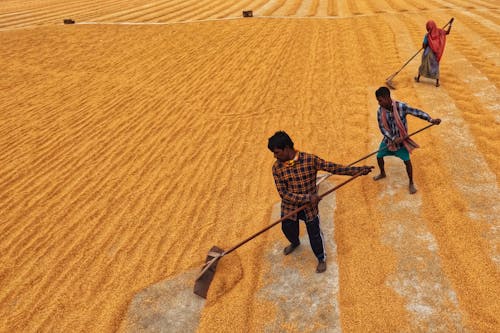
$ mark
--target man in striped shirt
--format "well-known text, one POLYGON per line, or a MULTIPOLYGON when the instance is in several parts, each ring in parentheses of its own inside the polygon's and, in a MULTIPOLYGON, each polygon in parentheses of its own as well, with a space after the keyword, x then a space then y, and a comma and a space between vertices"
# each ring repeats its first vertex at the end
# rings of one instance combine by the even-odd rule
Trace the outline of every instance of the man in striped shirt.
POLYGON ((383 136, 377 155, 377 162, 380 169, 380 174, 372 178, 376 181, 386 177, 384 166, 384 156, 396 156, 404 161, 409 180, 409 191, 411 195, 417 192, 413 179, 412 166, 410 158, 410 154, 414 148, 418 148, 418 146, 413 140, 408 137, 408 129, 406 117, 409 114, 437 125, 441 123, 441 119, 433 119, 425 112, 411 107, 402 102, 391 100, 390 91, 387 87, 380 87, 375 93, 379 106, 377 113, 377 117, 379 128, 383 136))
POLYGON ((268 147, 276 159, 272 168, 273 175, 278 192, 282 200, 281 205, 281 216, 284 217, 303 205, 309 204, 306 208, 284 220, 282 224, 282 231, 291 244, 284 249, 284 254, 288 255, 300 244, 299 235, 299 219, 305 222, 312 250, 318 260, 316 272, 321 273, 326 270, 326 255, 323 243, 322 233, 320 228, 318 215, 319 211, 318 206, 320 199, 317 192, 316 179, 317 171, 322 170, 335 174, 344 175, 354 175, 360 173, 364 175, 370 173, 373 166, 349 167, 324 160, 315 155, 295 150, 293 142, 286 132, 279 131, 269 138, 268 147))

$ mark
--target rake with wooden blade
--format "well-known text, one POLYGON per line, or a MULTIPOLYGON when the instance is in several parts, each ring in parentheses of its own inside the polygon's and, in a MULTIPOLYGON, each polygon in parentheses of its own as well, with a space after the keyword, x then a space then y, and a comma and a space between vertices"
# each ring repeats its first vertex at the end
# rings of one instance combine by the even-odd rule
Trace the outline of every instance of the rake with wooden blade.
MULTIPOLYGON (((206 298, 209 288, 215 274, 216 267, 220 259, 261 234, 270 229, 279 223, 288 218, 305 209, 310 204, 305 204, 279 219, 270 225, 234 246, 226 251, 216 246, 213 246, 208 253, 206 258, 206 262, 196 280, 194 288, 194 293, 204 298, 206 298)), ((320 198, 322 198, 350 182, 361 175, 362 171, 331 189, 320 195, 320 198)), ((357 163, 387 148, 384 148, 373 152, 349 164, 348 166, 352 166, 357 163)), ((435 124, 430 124, 408 135, 407 138, 424 130, 433 126, 435 124)), ((317 185, 332 175, 333 174, 325 174, 318 178, 317 185)))
MULTIPOLYGON (((206 299, 209 287, 213 279, 218 261, 226 255, 232 252, 251 240, 283 221, 289 218, 308 207, 311 204, 306 204, 289 213, 265 228, 263 229, 226 251, 214 245, 207 254, 206 262, 195 282, 194 293, 206 299)), ((320 195, 320 199, 331 193, 350 182, 364 173, 360 172, 340 184, 320 195)))
MULTIPOLYGON (((397 71, 387 78, 386 79, 386 84, 389 88, 394 89, 396 89, 392 81, 393 78, 412 60, 425 48, 421 47, 402 67, 397 71)), ((454 21, 454 18, 451 18, 449 22, 442 28, 443 30, 454 21)))

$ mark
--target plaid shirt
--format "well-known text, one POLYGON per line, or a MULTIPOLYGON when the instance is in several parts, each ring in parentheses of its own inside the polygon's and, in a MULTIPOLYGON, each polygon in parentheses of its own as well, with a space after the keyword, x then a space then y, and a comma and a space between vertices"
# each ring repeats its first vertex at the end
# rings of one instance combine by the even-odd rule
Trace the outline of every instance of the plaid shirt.
MULTIPOLYGON (((349 167, 326 161, 313 154, 299 152, 298 160, 291 165, 287 162, 283 162, 276 160, 272 168, 273 175, 278 192, 282 199, 281 206, 281 215, 282 217, 310 201, 311 195, 317 194, 316 178, 318 170, 323 170, 333 174, 346 175, 354 175, 362 169, 361 167, 349 167)), ((312 221, 318 214, 318 205, 311 205, 304 209, 308 221, 312 221)), ((296 214, 289 219, 296 220, 296 214)))
MULTIPOLYGON (((389 132, 383 125, 382 120, 382 107, 379 107, 377 111, 377 117, 379 128, 381 132, 384 136, 383 141, 385 144, 389 144, 389 140, 393 140, 400 136, 399 130, 396 124, 392 110, 388 110, 387 115, 387 123, 389 124, 390 130, 389 132)), ((408 132, 408 127, 406 117, 409 114, 422 119, 430 122, 432 118, 425 112, 421 110, 413 108, 402 102, 396 101, 396 105, 402 122, 407 132, 408 132)), ((402 145, 400 142, 399 144, 395 144, 396 149, 400 149, 402 145)))

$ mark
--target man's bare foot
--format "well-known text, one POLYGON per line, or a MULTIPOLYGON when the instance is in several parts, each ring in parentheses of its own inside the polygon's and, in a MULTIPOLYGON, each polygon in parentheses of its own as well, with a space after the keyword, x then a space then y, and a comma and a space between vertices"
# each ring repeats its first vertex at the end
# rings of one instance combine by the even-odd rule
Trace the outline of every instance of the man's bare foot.
POLYGON ((374 175, 373 180, 374 180, 376 181, 382 179, 386 177, 386 175, 384 174, 380 174, 375 176, 374 175))
POLYGON ((415 194, 417 191, 416 186, 415 188, 414 184, 410 184, 409 187, 409 193, 411 194, 415 194))

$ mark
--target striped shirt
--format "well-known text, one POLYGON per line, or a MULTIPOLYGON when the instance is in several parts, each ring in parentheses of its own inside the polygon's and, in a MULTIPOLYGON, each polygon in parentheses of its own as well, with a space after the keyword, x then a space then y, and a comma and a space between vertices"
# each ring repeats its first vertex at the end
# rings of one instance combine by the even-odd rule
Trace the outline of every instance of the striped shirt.
MULTIPOLYGON (((316 177, 319 170, 327 171, 333 174, 346 175, 354 175, 363 169, 360 167, 349 167, 324 160, 315 155, 303 152, 299 152, 298 160, 292 165, 276 160, 272 168, 273 175, 278 192, 282 200, 281 205, 281 215, 282 217, 310 201, 311 195, 317 194, 316 177)), ((318 205, 309 206, 304 210, 308 221, 312 221, 318 214, 318 205)), ((289 219, 296 220, 296 214, 289 219)))
MULTIPOLYGON (((400 136, 399 130, 394 119, 393 115, 392 110, 387 110, 387 123, 389 124, 390 130, 389 132, 383 125, 382 118, 382 107, 379 107, 377 113, 377 117, 379 128, 381 132, 384 136, 383 141, 385 144, 389 144, 389 140, 394 140, 400 136)), ((406 117, 409 114, 422 119, 430 122, 432 118, 425 112, 421 110, 413 108, 402 102, 396 101, 397 108, 402 122, 408 134, 408 127, 406 117)), ((399 143, 395 145, 396 149, 400 149, 403 144, 399 143)))

